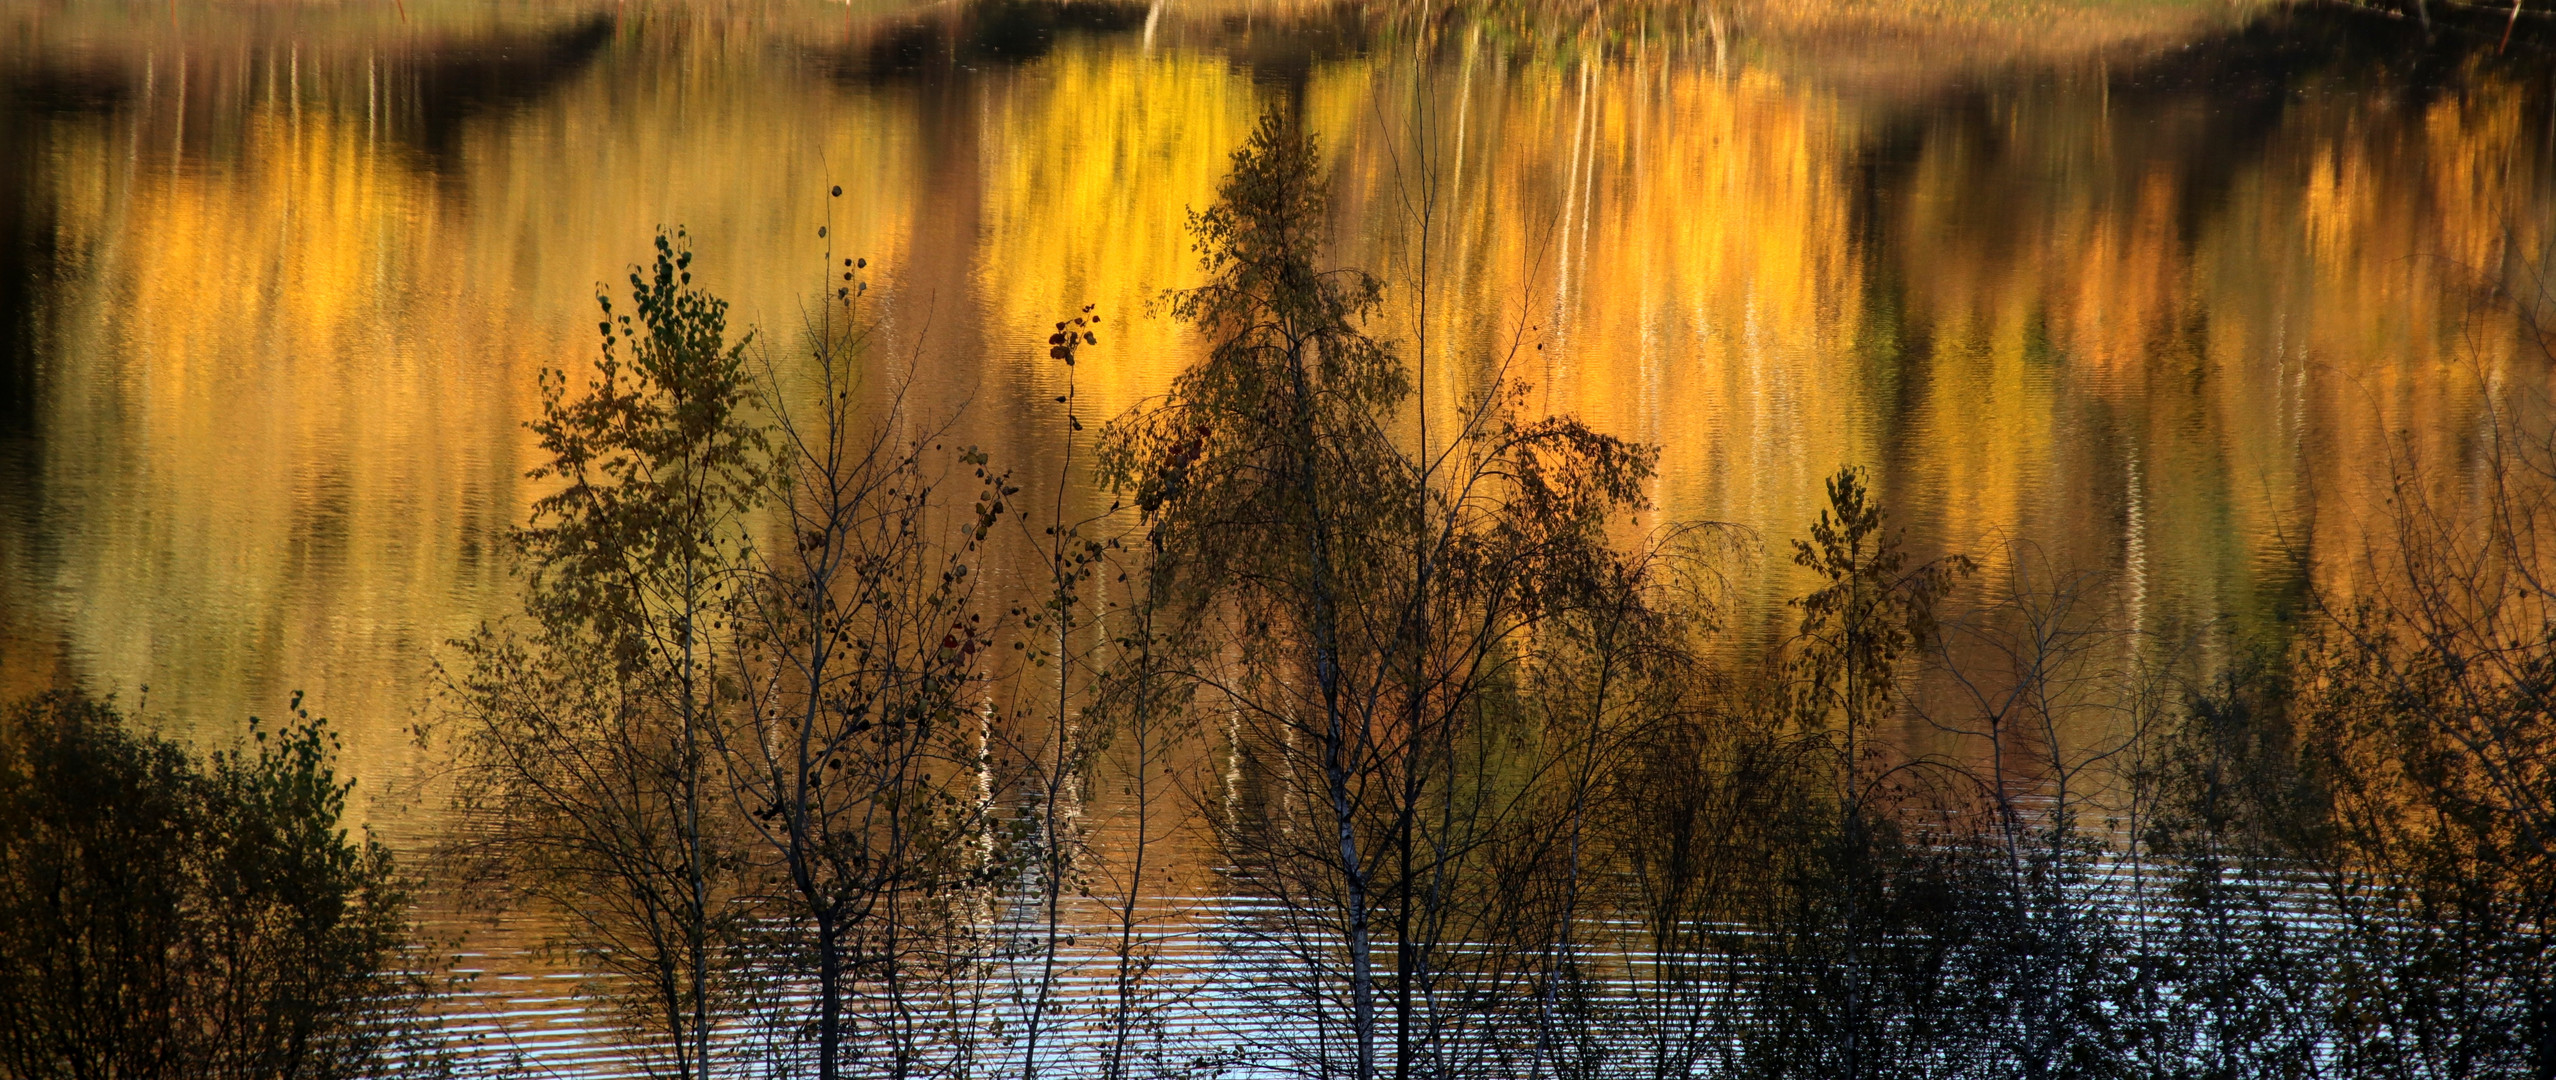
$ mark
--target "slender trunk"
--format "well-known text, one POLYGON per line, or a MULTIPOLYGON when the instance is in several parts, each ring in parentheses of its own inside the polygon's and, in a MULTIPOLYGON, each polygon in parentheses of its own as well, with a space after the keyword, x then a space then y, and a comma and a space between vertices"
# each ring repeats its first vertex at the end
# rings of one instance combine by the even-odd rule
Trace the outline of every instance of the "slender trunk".
POLYGON ((1072 589, 1074 569, 1068 553, 1068 526, 1063 514, 1066 486, 1070 482, 1074 451, 1076 378, 1069 362, 1064 400, 1069 423, 1052 511, 1054 546, 1051 552, 1052 591, 1057 663, 1054 709, 1053 760, 1046 781, 1043 803, 1044 859, 1041 882, 1044 919, 1040 975, 1025 1038, 1022 1080, 1036 1080, 1038 1069, 1037 1051, 1053 992, 1061 921, 1063 879, 1073 853, 1066 846, 1058 808, 1071 769, 1079 757, 1073 744, 1077 736, 1069 716, 1072 589))
MULTIPOLYGON (((1060 741, 1044 796, 1045 808, 1042 821, 1044 865, 1040 869, 1043 924, 1041 930, 1039 977, 1026 1027, 1022 1069, 1023 1080, 1036 1080, 1038 1069, 1038 1050, 1054 988, 1058 948, 1061 937, 1062 880, 1067 858, 1060 835, 1060 821, 1055 807, 1061 795, 1066 758, 1065 749, 1060 741)), ((1064 720, 1060 710, 1058 739, 1065 739, 1064 720)), ((1063 664, 1063 632, 1060 625, 1059 665, 1063 664)))
POLYGON ((1149 610, 1141 615, 1138 633, 1143 644, 1138 660, 1140 680, 1131 730, 1135 746, 1134 772, 1135 832, 1128 883, 1119 914, 1110 1045, 1104 1064, 1103 1080, 1122 1080, 1135 1007, 1137 902, 1143 894, 1150 827, 1152 742, 1150 729, 1152 638, 1153 630, 1149 610))
MULTIPOLYGON (((1413 631, 1403 646, 1412 652, 1400 756, 1403 774, 1394 835, 1396 874, 1392 893, 1395 903, 1395 967, 1394 977, 1395 1041, 1394 1075, 1397 1080, 1410 1079, 1414 1056, 1415 995, 1420 991, 1426 953, 1412 926, 1418 909, 1414 849, 1424 791, 1421 746, 1427 681, 1425 664, 1428 651, 1427 591, 1429 586, 1429 563, 1424 550, 1416 553, 1413 631)), ((1433 891, 1429 911, 1435 913, 1435 896, 1433 891)), ((1427 543, 1424 517, 1421 544, 1427 543)))
MULTIPOLYGON (((678 959, 664 950, 652 959, 661 960, 658 983, 666 1014, 666 1020, 672 1040, 678 1077, 689 1076, 690 1053, 687 1049, 687 1028, 678 959)), ((651 945, 660 944, 652 940, 651 945)))
POLYGON ((1294 479, 1305 524, 1315 676, 1324 708, 1323 761, 1328 799, 1337 835, 1338 856, 1347 894, 1347 926, 1352 1002, 1352 1035, 1355 1046, 1355 1080, 1371 1080, 1374 1074, 1375 1007, 1372 968, 1369 885, 1360 855, 1350 781, 1352 741, 1344 704, 1339 654, 1337 601, 1329 541, 1316 473, 1318 466, 1313 418, 1313 396, 1303 354, 1305 342, 1294 338, 1287 353, 1293 392, 1294 479))
MULTIPOLYGON (((820 631, 816 637, 810 689, 798 734, 795 773, 791 779, 790 831, 786 853, 794 883, 817 924, 819 1080, 837 1080, 840 1068, 843 987, 842 920, 818 875, 819 854, 811 834, 811 805, 817 798, 809 783, 818 766, 812 744, 822 698, 815 688, 821 686, 831 653, 820 631)), ((812 598, 811 611, 825 610, 812 598)))
MULTIPOLYGON (((888 1075, 893 1080, 904 1080, 912 1073, 914 1041, 903 958, 901 893, 890 891, 887 901, 888 916, 882 928, 884 965, 883 974, 888 999, 889 1053, 890 1058, 888 1075)), ((901 818, 892 810, 890 831, 901 836, 901 818)))
POLYGON ((819 1014, 818 1021, 819 1049, 818 1072, 820 1080, 834 1080, 838 1073, 841 1042, 842 963, 840 929, 835 920, 829 917, 820 919, 817 934, 819 1014))
POLYGON ((1343 713, 1338 704, 1338 678, 1327 653, 1317 662, 1330 721, 1326 728, 1325 769, 1332 810, 1338 829, 1339 854, 1347 886, 1348 926, 1352 1003, 1352 1035, 1355 1041, 1356 1080, 1370 1080, 1374 1074, 1374 998, 1367 881, 1361 867, 1344 755, 1346 736, 1343 713))
MULTIPOLYGON (((1594 782, 1595 760, 1607 695, 1611 692, 1614 672, 1611 642, 1602 661, 1598 682, 1590 704, 1587 730, 1580 748, 1581 762, 1570 778, 1570 808, 1563 906, 1557 919, 1543 1005, 1547 1033, 1557 1032, 1555 995, 1564 979, 1576 976, 1575 928, 1583 867, 1583 849, 1587 799, 1594 782)), ((1548 1037, 1548 1052, 1554 1055, 1556 1075, 1562 1073, 1559 1044, 1548 1037)))
MULTIPOLYGON (((699 818, 700 761, 697 724, 687 688, 686 717, 684 726, 685 758, 684 783, 688 882, 691 894, 686 928, 692 999, 691 1021, 695 1051, 695 1076, 707 1080, 709 1073, 707 994, 707 892, 699 818)), ((689 679, 691 643, 686 640, 687 683, 689 679)))
POLYGON ((1134 792, 1136 819, 1128 889, 1122 902, 1118 930, 1111 1041, 1103 1073, 1104 1080, 1123 1080, 1124 1062, 1131 1032, 1135 1002, 1135 943, 1137 919, 1136 906, 1143 889, 1149 831, 1150 783, 1150 731, 1142 696, 1149 691, 1140 691, 1139 713, 1134 728, 1136 755, 1134 792))
POLYGON ((1370 922, 1371 899, 1355 830, 1355 807, 1350 786, 1351 734, 1342 698, 1341 673, 1338 665, 1336 615, 1331 594, 1327 545, 1318 526, 1310 544, 1316 579, 1315 601, 1316 675, 1325 709, 1324 768, 1330 807, 1337 833, 1338 855, 1347 890, 1347 930, 1350 955, 1353 1035, 1356 1055, 1355 1080, 1370 1080, 1374 1074, 1375 1013, 1370 922))
MULTIPOLYGON (((1412 511, 1415 522, 1413 555, 1412 632, 1404 644, 1411 654, 1410 677, 1406 692, 1408 716, 1402 733, 1404 781, 1401 804, 1397 809, 1395 901, 1396 905, 1395 1032, 1395 1080, 1409 1080, 1412 1063, 1412 1026, 1417 952, 1412 931, 1414 889, 1413 834, 1417 827, 1421 790, 1419 761, 1420 721, 1425 707, 1426 667, 1431 643, 1429 617, 1431 571, 1428 496, 1430 443, 1428 378, 1430 351, 1430 255, 1435 203, 1435 181, 1433 165, 1422 179, 1423 194, 1419 211, 1420 237, 1414 295, 1418 318, 1414 319, 1418 393, 1417 415, 1419 468, 1413 469, 1412 511)), ((1424 63, 1418 89, 1425 97, 1434 93, 1434 67, 1424 63)), ((1431 116, 1433 100, 1423 100, 1414 115, 1431 116)), ((1421 161, 1430 161, 1428 140, 1423 139, 1421 161)))
MULTIPOLYGON (((692 1075, 708 1080, 707 955, 707 886, 700 822, 700 775, 702 766, 697 695, 696 632, 700 610, 699 561, 688 554, 683 561, 683 608, 678 629, 682 756, 680 778, 683 802, 685 865, 690 905, 685 921, 688 972, 691 985, 692 1075)), ((700 527, 701 498, 697 489, 691 493, 691 524, 700 527)), ((700 473, 687 462, 687 479, 697 485, 700 473)))
MULTIPOLYGON (((1415 953, 1412 930, 1413 895, 1412 836, 1416 810, 1416 794, 1406 785, 1401 827, 1396 832, 1396 968, 1394 973, 1395 1041, 1394 1075, 1399 1080, 1409 1080, 1412 1057, 1412 1030, 1415 953)), ((1417 775, 1417 768, 1408 770, 1411 775, 1417 775)))

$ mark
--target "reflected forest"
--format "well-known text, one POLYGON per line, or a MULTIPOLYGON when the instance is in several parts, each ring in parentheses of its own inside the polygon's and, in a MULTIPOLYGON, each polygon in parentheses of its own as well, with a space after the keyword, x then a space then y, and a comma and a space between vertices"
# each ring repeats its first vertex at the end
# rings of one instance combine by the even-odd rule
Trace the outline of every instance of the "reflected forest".
MULTIPOLYGON (((9 353, 0 361, 0 1078, 373 1076, 1206 1080, 2556 1077, 2556 12, 2541 2, 1170 8, 1008 0, 786 59, 749 21, 843 22, 849 11, 628 8, 405 76, 237 47, 242 100, 288 85, 238 129, 173 139, 169 194, 77 195, 84 125, 191 86, 181 51, 151 53, 151 90, 101 76, 126 15, 20 18, 21 37, 89 43, 7 67, 9 353), (1178 199, 1130 194, 1108 126, 1176 106, 1167 82, 1129 113, 1060 121, 1065 164, 1032 174, 1048 220, 967 195, 968 218, 880 225, 909 193, 840 152, 813 186, 780 168, 723 197, 739 205, 609 232, 621 269, 519 339, 524 386, 490 409, 498 492, 451 527, 411 430, 481 422, 458 407, 205 420, 151 395, 197 393, 307 341, 348 367, 330 393, 397 404, 413 370, 476 350, 423 320, 368 337, 393 296, 554 280, 536 221, 456 278, 387 280, 388 248, 326 265, 352 315, 336 330, 235 297, 233 249, 395 180, 317 158, 236 241, 174 231, 151 199, 180 199, 216 168, 187 139, 289 141, 327 121, 305 88, 411 143, 421 176, 505 152, 483 130, 676 24, 687 47, 798 64, 891 100, 1065 60, 1107 42, 1249 67, 1178 199), (116 665, 183 648, 143 598, 265 565, 295 582, 363 528, 404 538, 343 574, 379 593, 423 579, 456 598, 395 677, 239 720, 174 671, 337 654, 274 641, 363 641, 356 617, 273 616, 264 643, 116 665), (1745 95, 1811 94, 1804 55, 1853 69, 1803 113, 1761 122, 1862 127, 1845 162, 1712 180, 1643 141, 1705 136, 1745 95), (193 498, 259 500, 256 466, 306 443, 382 460, 383 477, 281 487, 280 536, 201 560, 168 556, 232 520, 175 500, 126 520, 59 510, 164 468, 193 498), (2273 146, 2397 124, 2343 161, 2323 142, 2302 195, 2265 195, 2257 164, 2170 176, 2161 142, 2034 165, 2017 146, 2128 116, 2273 146), (2275 220, 2301 222, 2299 289, 2393 282, 2272 320, 2237 296, 2275 220), (1097 236, 1066 265, 974 264, 970 300, 915 284, 1006 229, 1097 236), (1564 145, 1501 146, 1481 56, 1544 88, 1564 145), (2120 204, 2129 224, 1997 239, 1998 219, 2077 214, 2016 194, 2041 182, 2120 204), (1956 100, 1946 150, 1918 120, 1838 120, 1839 101, 1956 100), (63 301, 162 244, 184 280, 63 301), (782 269, 746 271, 739 236, 787 202, 782 269), (238 471, 173 465, 71 466, 125 438, 238 471), (1617 227, 1626 190, 1740 190, 1617 227), (2193 404, 2278 353, 2260 411, 2193 404), (1548 205, 1497 154, 1560 156, 1568 179, 1548 205), (2072 284, 1963 315, 2015 272, 2072 284), (256 321, 249 344, 185 355, 205 325, 256 321), (1600 79, 1686 119, 1593 107, 1600 79), (63 552, 141 543, 119 578, 63 552), (1731 359, 1732 390, 1658 370, 1731 359), (2401 167, 2424 199, 2351 195, 2401 167), (117 240, 79 224, 120 214, 162 222, 117 240), (2216 207, 2250 199, 2263 218, 2220 237, 2216 207), (2131 282, 2151 245, 2186 286, 2131 282)), ((913 138, 964 143, 970 171, 1020 151, 943 103, 913 138)), ((564 235, 591 208, 473 187, 468 214, 530 200, 564 235)), ((1734 120, 1705 153, 1740 160, 1785 140, 1734 120)), ((462 208, 353 228, 460 233, 462 208)), ((383 10, 402 35, 478 8, 383 10)), ((288 18, 293 5, 225 7, 243 25, 288 18)))

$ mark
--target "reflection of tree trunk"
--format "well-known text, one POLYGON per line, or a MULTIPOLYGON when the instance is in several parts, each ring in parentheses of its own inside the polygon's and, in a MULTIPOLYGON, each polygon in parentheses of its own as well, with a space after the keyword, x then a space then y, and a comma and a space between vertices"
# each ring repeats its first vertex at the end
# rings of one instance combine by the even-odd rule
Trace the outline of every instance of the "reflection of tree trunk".
MULTIPOLYGON (((898 340, 889 348, 905 350, 918 359, 964 377, 916 379, 900 384, 908 395, 897 410, 904 417, 941 415, 968 417, 979 410, 968 405, 978 389, 977 359, 999 353, 988 340, 988 328, 1002 322, 984 309, 976 259, 984 247, 986 163, 982 109, 987 91, 977 79, 952 77, 945 85, 916 93, 916 130, 933 133, 918 143, 914 181, 920 194, 904 266, 894 274, 894 322, 881 324, 898 340)), ((1001 441, 987 445, 1031 446, 1030 433, 1009 427, 987 437, 1001 441)))

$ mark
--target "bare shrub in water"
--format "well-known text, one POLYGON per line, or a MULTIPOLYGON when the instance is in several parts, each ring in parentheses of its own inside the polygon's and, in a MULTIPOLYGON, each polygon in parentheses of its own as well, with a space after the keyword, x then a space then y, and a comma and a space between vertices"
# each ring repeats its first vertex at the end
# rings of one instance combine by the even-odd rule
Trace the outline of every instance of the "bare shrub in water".
POLYGON ((2331 1061, 2334 1033, 2328 996, 2343 957, 2331 922, 2320 915, 2308 863, 2299 858, 2304 827, 2321 816, 2318 798, 2298 770, 2298 745, 2287 710, 2286 655, 2269 647, 2242 655, 2225 671, 2192 688, 2156 753, 2156 813, 2136 838, 2151 856, 2157 873, 2143 897, 2142 955, 2157 970, 2155 990, 2143 999, 2147 1014, 2127 1050, 2146 1076, 2283 1077, 2315 1075, 2331 1061))
POLYGON ((2445 478, 2408 454, 2388 463, 2386 509, 2352 573, 2312 591, 2294 641, 2265 643, 2191 697, 2153 839, 2171 875, 2162 925, 2173 935, 2154 1027, 2154 1071, 2184 1075, 2441 1077, 2550 1075, 2556 1064, 2556 855, 2547 833, 2556 812, 2556 732, 2547 697, 2556 663, 2556 605, 2550 605, 2545 547, 2556 498, 2556 452, 2540 423, 2497 404, 2477 466, 2445 478))
POLYGON ((1609 911, 1630 928, 1621 940, 1630 961, 1623 1000, 1596 1033, 1613 1065, 1611 1074, 1660 1079, 1731 1073, 1742 1034, 1753 1017, 1752 972, 1733 960, 1753 948, 1759 923, 1776 910, 1787 880, 1778 872, 1788 854, 1809 849, 1826 817, 1820 759, 1787 729, 1754 680, 1736 680, 1726 688, 1692 680, 1666 687, 1646 721, 1631 733, 1620 765, 1602 779, 1602 841, 1621 886, 1609 911))
POLYGON ((2316 813, 2293 835, 2294 849, 2311 859, 2331 911, 2342 919, 2344 948, 2333 1007, 2341 1061, 2370 1075, 2438 1077, 2556 1071, 2556 776, 2556 590, 2545 553, 2556 523, 2556 442, 2500 414, 2480 479, 2439 486, 2409 462, 2394 470, 2390 522, 2359 595, 2324 600, 2319 621, 2292 663, 2287 710, 2298 744, 2296 765, 2316 813), (2458 486, 2476 492, 2467 499, 2444 500, 2458 486))
POLYGON ((809 988, 805 1006, 776 1005, 782 1037, 813 1048, 813 1074, 826 1080, 851 1072, 898 1077, 972 1068, 984 1003, 968 992, 986 958, 982 908, 1017 846, 996 817, 1012 782, 994 775, 995 723, 986 699, 998 629, 979 609, 986 540, 1020 491, 977 450, 939 451, 932 435, 907 436, 900 388, 864 385, 866 327, 858 318, 863 260, 841 259, 839 282, 808 320, 804 365, 772 363, 769 384, 778 453, 769 495, 784 542, 760 547, 750 565, 752 582, 737 607, 749 696, 717 742, 745 830, 758 966, 777 983, 809 988), (974 491, 966 504, 947 491, 974 491))

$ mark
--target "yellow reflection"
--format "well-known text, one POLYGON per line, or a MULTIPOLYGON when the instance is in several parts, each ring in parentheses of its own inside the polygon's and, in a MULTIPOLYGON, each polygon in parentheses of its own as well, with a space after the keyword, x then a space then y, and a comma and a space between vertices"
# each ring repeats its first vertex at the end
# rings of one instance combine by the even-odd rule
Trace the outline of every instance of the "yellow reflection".
POLYGON ((1247 80, 1222 60, 1188 52, 1150 54, 1122 47, 1074 41, 1006 83, 985 133, 985 220, 975 261, 994 353, 1019 360, 1018 382, 995 382, 1006 392, 1046 397, 1062 391, 1063 373, 1046 357, 1044 340, 1053 322, 1097 304, 1107 344, 1091 352, 1077 379, 1087 419, 1110 417, 1164 386, 1184 361, 1184 332, 1169 319, 1144 317, 1163 292, 1196 284, 1199 261, 1186 228, 1186 214, 1211 204, 1232 152, 1247 135, 1261 108, 1247 80))
POLYGON ((1097 302, 1108 329, 1080 375, 1090 425, 1162 386, 1198 345, 1145 307, 1197 274, 1183 214, 1204 205, 1263 102, 1296 101, 1332 154, 1338 259, 1386 275, 1393 303, 1384 328, 1413 343, 1435 434, 1501 370, 1535 384, 1540 405, 1661 446, 1660 513, 1750 526, 1775 552, 1741 579, 1771 623, 1797 582, 1780 559, 1838 464, 1866 463, 1923 545, 1979 549, 2012 537, 2043 543, 2056 563, 2114 572, 2123 606, 2149 627, 2261 609, 2303 546, 2332 581, 2380 503, 2370 473, 2402 445, 2446 461, 2475 446, 2484 395, 2544 386, 2511 321, 2478 287, 2543 249, 2556 206, 2528 89, 2481 76, 2415 110, 2341 92, 2304 97, 2238 140, 2193 99, 2114 100, 2100 71, 1985 91, 1955 109, 1869 102, 1739 62, 1715 43, 1530 60, 1468 35, 1421 64, 1388 48, 1310 64, 1283 86, 1214 51, 1067 35, 1042 59, 998 71, 857 83, 733 24, 656 37, 636 29, 538 99, 464 115, 436 142, 397 129, 399 81, 341 63, 328 96, 296 64, 157 66, 148 93, 115 117, 56 125, 44 165, 58 250, 78 254, 48 302, 39 544, 12 543, 10 625, 49 627, 72 674, 186 722, 227 725, 300 687, 347 726, 358 772, 403 776, 413 759, 401 729, 425 699, 436 644, 511 605, 495 543, 520 516, 535 371, 590 356, 596 282, 616 283, 660 223, 692 230, 704 281, 786 354, 805 305, 833 282, 824 252, 870 259, 883 382, 912 363, 929 407, 969 406, 969 434, 1030 475, 1054 472, 1044 408, 1061 381, 1039 344, 1050 321, 1097 302), (1419 191, 1434 192, 1428 236, 1412 224, 1419 191), (1425 323, 1412 290, 1423 252, 1429 269, 1425 323))
POLYGON ((688 69, 638 88, 582 84, 557 103, 576 123, 467 127, 444 163, 386 138, 377 113, 334 111, 253 86, 239 126, 211 149, 159 137, 181 124, 184 84, 167 88, 125 127, 76 127, 53 147, 59 243, 91 259, 54 301, 56 391, 43 403, 47 469, 37 513, 55 556, 42 566, 11 566, 14 618, 67 641, 67 669, 99 692, 117 692, 213 746, 225 742, 251 713, 276 714, 296 688, 345 732, 348 771, 366 778, 358 806, 421 775, 409 726, 432 715, 433 665, 445 642, 513 608, 502 556, 503 531, 522 522, 538 370, 590 361, 598 283, 616 289, 660 222, 692 230, 705 283, 736 301, 732 330, 769 326, 774 349, 794 350, 800 303, 823 283, 821 224, 840 250, 898 262, 913 205, 907 129, 877 100, 805 108, 802 85, 733 64, 688 69))
POLYGON ((217 746, 249 713, 277 714, 291 689, 309 689, 315 710, 340 716, 352 764, 379 789, 404 758, 401 729, 414 715, 419 677, 385 678, 402 663, 422 673, 433 644, 464 628, 496 586, 489 541, 516 514, 514 417, 521 416, 545 337, 471 336, 444 311, 456 298, 438 267, 444 235, 431 195, 411 172, 370 151, 362 121, 287 108, 257 112, 242 127, 237 168, 139 159, 124 141, 93 136, 59 145, 56 168, 88 182, 60 208, 59 230, 98 259, 57 315, 62 384, 42 419, 52 443, 44 489, 61 523, 51 591, 77 667, 101 690, 114 690, 182 723, 208 723, 217 746))
MULTIPOLYGON (((1844 156, 1856 129, 1835 103, 1758 71, 1727 76, 1693 60, 1641 55, 1625 63, 1509 66, 1470 52, 1451 70, 1398 76, 1377 94, 1380 109, 1433 104, 1439 219, 1432 254, 1428 401, 1440 430, 1501 371, 1535 386, 1535 404, 1663 448, 1656 502, 1667 517, 1744 522, 1780 539, 1815 511, 1819 481, 1840 464, 1874 460, 1873 381, 1857 350, 1863 273, 1852 253, 1844 156)), ((1354 147, 1352 174, 1366 184, 1353 203, 1371 216, 1342 228, 1344 237, 1391 237, 1360 246, 1365 264, 1408 274, 1417 263, 1401 192, 1418 189, 1414 154, 1372 131, 1354 147)), ((1772 599, 1787 577, 1756 576, 1759 599, 1772 599)), ((1416 310, 1399 306, 1397 330, 1410 339, 1416 310)), ((1378 125, 1407 138, 1413 124, 1378 125)))

